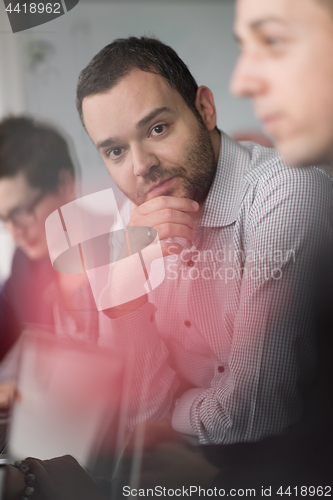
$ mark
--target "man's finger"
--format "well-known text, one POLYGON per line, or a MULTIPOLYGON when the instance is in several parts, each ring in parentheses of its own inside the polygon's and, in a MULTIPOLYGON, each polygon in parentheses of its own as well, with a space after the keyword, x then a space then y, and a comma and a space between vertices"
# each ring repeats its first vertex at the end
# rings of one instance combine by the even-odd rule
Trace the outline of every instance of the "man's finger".
POLYGON ((157 231, 157 227, 163 224, 176 224, 185 226, 192 230, 195 229, 197 224, 189 214, 184 212, 168 208, 162 208, 164 209, 140 217, 137 221, 136 217, 131 218, 128 226, 142 226, 155 228, 157 231))
POLYGON ((168 257, 171 255, 179 255, 182 251, 183 249, 181 245, 177 243, 171 242, 173 243, 166 242, 168 243, 161 243, 161 246, 163 257, 168 257))
POLYGON ((143 215, 149 214, 153 211, 157 211, 166 208, 173 208, 171 209, 187 212, 197 212, 199 209, 199 204, 195 201, 191 200, 187 198, 181 198, 170 196, 161 196, 152 199, 144 203, 138 207, 139 212, 143 215))
POLYGON ((179 224, 165 223, 161 224, 153 227, 155 228, 161 241, 165 239, 174 238, 178 237, 183 238, 191 242, 194 237, 194 230, 185 225, 179 224))

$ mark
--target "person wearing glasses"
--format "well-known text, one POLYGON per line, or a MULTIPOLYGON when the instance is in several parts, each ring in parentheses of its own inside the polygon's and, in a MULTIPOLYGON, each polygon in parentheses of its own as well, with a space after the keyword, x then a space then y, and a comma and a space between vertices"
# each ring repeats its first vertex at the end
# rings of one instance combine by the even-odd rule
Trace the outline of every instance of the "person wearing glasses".
MULTIPOLYGON (((22 116, 17 117, 9 116, 0 121, 0 220, 13 239, 17 247, 13 258, 11 274, 0 291, 0 358, 1 360, 18 338, 25 324, 41 325, 54 328, 58 319, 65 329, 75 332, 83 329, 93 331, 91 323, 82 326, 86 319, 68 310, 75 309, 70 302, 73 291, 79 289, 83 275, 67 275, 53 271, 49 257, 45 231, 45 220, 50 214, 61 206, 73 200, 75 196, 75 171, 66 140, 52 127, 39 123, 31 118, 22 116)), ((89 288, 83 287, 85 295, 89 293, 89 288)), ((89 318, 94 317, 89 310, 89 318)), ((90 296, 83 299, 90 300, 90 296)))

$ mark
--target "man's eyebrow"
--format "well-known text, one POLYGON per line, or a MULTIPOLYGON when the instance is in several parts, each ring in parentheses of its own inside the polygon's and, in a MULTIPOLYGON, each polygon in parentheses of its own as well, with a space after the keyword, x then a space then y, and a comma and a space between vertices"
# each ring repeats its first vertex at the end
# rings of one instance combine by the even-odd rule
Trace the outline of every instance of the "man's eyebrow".
POLYGON ((268 24, 269 23, 273 23, 277 24, 284 25, 286 24, 284 20, 276 16, 271 16, 256 20, 250 23, 250 28, 254 30, 255 31, 259 29, 264 25, 268 24))
POLYGON ((167 112, 170 113, 172 112, 171 108, 165 107, 161 107, 155 109, 137 123, 136 128, 140 128, 146 125, 152 120, 156 117, 163 112, 167 112))
POLYGON ((117 138, 111 138, 111 137, 97 143, 96 146, 98 150, 108 147, 110 147, 120 142, 119 141, 117 138))
MULTIPOLYGON (((255 32, 258 31, 267 24, 274 23, 272 24, 286 25, 286 21, 282 19, 277 16, 269 16, 259 19, 255 20, 249 23, 249 29, 255 32)), ((237 29, 235 29, 234 32, 234 38, 239 45, 243 44, 242 43, 242 37, 241 35, 237 33, 237 29)))
POLYGON ((4 216, 0 215, 0 221, 6 219, 10 218, 11 216, 17 212, 25 208, 21 205, 18 205, 10 210, 6 216, 4 216))

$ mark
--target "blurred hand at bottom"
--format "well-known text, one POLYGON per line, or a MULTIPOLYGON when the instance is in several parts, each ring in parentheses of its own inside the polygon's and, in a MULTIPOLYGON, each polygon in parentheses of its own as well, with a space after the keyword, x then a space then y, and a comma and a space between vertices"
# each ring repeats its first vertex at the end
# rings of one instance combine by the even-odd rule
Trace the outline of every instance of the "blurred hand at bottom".
MULTIPOLYGON (((99 489, 93 478, 86 472, 72 456, 68 455, 47 460, 42 460, 28 457, 22 462, 29 466, 29 473, 35 475, 35 482, 33 486, 35 490, 32 497, 35 500, 105 500, 105 498, 99 489)), ((23 473, 9 465, 6 479, 5 494, 5 500, 13 500, 20 499, 23 495, 25 487, 25 478, 23 473)))
POLYGON ((0 411, 6 411, 8 410, 15 395, 16 391, 16 386, 15 381, 11 380, 6 382, 0 383, 0 411))

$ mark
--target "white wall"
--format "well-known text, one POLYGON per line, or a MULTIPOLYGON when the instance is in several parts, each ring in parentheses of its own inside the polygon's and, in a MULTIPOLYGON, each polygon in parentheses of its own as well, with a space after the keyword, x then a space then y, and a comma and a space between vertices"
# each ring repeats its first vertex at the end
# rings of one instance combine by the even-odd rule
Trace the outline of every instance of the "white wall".
POLYGON ((102 47, 119 37, 153 35, 172 46, 184 60, 199 83, 209 86, 214 94, 218 112, 218 126, 228 132, 249 127, 258 128, 249 103, 231 98, 228 89, 229 80, 238 51, 232 32, 234 2, 230 0, 165 1, 135 1, 81 2, 69 13, 50 23, 16 34, 10 34, 10 27, 5 15, 3 3, 0 1, 0 16, 3 20, 2 27, 7 33, 0 32, 0 114, 10 111, 16 112, 23 110, 55 123, 72 137, 82 170, 82 193, 86 194, 101 189, 114 186, 99 156, 80 123, 75 107, 75 90, 79 72, 102 47))
MULTIPOLYGON (((12 34, 9 22, 5 12, 3 2, 1 2, 0 13, 0 117, 9 112, 18 113, 24 111, 26 106, 24 98, 24 93, 21 74, 20 51, 17 37, 12 34)), ((14 247, 13 242, 0 223, 0 284, 8 276, 14 247)))

